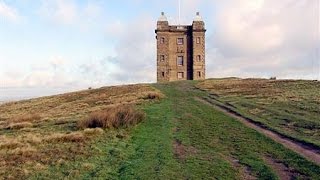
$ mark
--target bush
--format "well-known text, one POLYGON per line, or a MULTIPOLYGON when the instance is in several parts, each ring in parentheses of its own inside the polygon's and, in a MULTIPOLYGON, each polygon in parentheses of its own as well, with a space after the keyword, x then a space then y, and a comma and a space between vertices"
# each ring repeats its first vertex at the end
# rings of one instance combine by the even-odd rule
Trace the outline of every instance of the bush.
POLYGON ((116 106, 118 107, 114 107, 106 109, 105 110, 92 113, 89 117, 85 119, 78 122, 78 127, 82 129, 89 128, 116 128, 125 127, 125 128, 136 124, 142 121, 145 117, 145 113, 140 110, 137 110, 131 106, 116 106))

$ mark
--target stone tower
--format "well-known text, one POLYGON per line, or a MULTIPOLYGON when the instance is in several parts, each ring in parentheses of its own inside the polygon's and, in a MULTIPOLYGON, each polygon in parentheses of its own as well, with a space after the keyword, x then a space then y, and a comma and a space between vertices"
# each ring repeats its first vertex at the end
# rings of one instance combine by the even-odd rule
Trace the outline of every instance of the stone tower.
POLYGON ((157 81, 161 82, 183 80, 201 80, 205 79, 205 31, 206 33, 205 25, 199 13, 197 13, 192 25, 169 25, 166 17, 162 11, 161 17, 157 20, 157 29, 155 30, 157 42, 157 81))

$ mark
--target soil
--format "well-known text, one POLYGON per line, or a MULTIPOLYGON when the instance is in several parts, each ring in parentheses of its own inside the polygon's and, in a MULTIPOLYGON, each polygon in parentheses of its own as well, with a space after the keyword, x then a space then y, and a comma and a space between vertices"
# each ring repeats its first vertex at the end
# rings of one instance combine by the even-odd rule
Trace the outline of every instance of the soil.
POLYGON ((175 156, 181 160, 184 160, 186 156, 186 147, 183 145, 182 145, 180 141, 176 140, 175 139, 174 145, 173 143, 175 156))
POLYGON ((244 165, 240 164, 238 159, 232 157, 228 157, 230 158, 227 158, 231 163, 235 168, 239 169, 240 174, 241 178, 241 179, 246 180, 255 180, 258 178, 256 177, 252 174, 252 173, 251 169, 248 167, 244 165))
POLYGON ((184 160, 186 159, 187 155, 192 155, 197 153, 197 152, 196 148, 192 147, 193 146, 188 147, 182 144, 181 141, 177 140, 175 140, 173 144, 174 149, 174 153, 177 158, 183 161, 184 160))

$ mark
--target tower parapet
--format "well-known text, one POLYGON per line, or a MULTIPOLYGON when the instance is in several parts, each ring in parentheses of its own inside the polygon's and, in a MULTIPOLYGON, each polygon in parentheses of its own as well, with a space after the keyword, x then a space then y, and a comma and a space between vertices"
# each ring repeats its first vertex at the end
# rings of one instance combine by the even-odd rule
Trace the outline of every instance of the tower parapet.
POLYGON ((162 31, 168 30, 169 26, 169 24, 167 18, 164 13, 165 12, 162 12, 160 17, 159 18, 157 22, 157 30, 159 31, 163 30, 162 31))
POLYGON ((194 32, 195 31, 206 31, 205 26, 205 24, 201 17, 199 12, 197 12, 192 24, 194 32))

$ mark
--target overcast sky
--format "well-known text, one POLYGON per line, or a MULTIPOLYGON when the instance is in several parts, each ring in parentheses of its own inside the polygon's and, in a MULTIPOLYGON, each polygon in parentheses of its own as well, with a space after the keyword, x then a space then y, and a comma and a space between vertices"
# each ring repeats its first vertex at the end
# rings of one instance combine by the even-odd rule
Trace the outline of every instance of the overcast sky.
MULTIPOLYGON (((2 91, 2 96, 9 95, 3 90, 8 88, 23 89, 38 89, 33 94, 42 95, 38 91, 42 89, 59 89, 59 92, 85 88, 119 84, 151 82, 156 82, 156 44, 154 30, 161 11, 165 12, 171 24, 177 23, 178 11, 178 0, 9 0, 0 0, 0 87, 2 91)), ((191 0, 181 0, 182 6, 182 24, 191 24, 196 12, 200 12, 206 24, 207 31, 206 54, 208 78, 233 76, 244 77, 267 77, 276 76, 280 78, 320 79, 320 57, 319 53, 320 39, 319 0, 191 0)))

